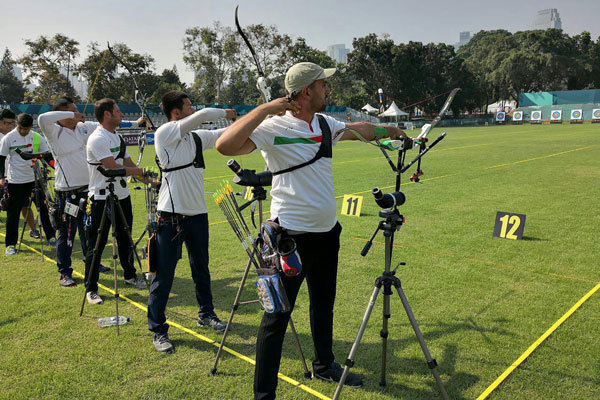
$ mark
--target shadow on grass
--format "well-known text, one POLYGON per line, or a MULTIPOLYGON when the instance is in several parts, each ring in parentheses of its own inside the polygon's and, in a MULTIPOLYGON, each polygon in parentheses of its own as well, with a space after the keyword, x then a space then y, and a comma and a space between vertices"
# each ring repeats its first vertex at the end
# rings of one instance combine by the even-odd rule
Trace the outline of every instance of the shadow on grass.
POLYGON ((527 236, 523 236, 522 240, 527 241, 542 241, 546 242, 551 240, 550 239, 546 239, 533 237, 527 236))

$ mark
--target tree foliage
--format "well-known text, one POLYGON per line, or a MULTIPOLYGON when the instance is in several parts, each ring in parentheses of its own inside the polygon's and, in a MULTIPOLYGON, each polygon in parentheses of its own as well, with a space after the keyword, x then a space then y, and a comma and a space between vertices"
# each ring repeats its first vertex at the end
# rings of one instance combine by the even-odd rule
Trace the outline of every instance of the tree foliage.
POLYGON ((50 103, 57 97, 65 94, 78 99, 74 89, 68 80, 66 74, 74 71, 76 67, 74 60, 79 54, 78 41, 61 34, 56 34, 52 37, 42 36, 35 40, 24 40, 27 47, 26 54, 17 61, 23 66, 25 84, 29 84, 35 81, 39 84, 32 92, 27 94, 29 102, 50 103))
POLYGON ((10 50, 6 48, 0 64, 0 103, 19 103, 23 101, 26 90, 23 84, 15 75, 13 70, 14 62, 10 50))

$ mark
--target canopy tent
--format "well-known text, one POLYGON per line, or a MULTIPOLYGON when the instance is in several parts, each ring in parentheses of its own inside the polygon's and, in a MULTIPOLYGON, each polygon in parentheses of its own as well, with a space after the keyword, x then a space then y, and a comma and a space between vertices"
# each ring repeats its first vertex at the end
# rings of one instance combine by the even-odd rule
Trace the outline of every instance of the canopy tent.
POLYGON ((369 104, 366 104, 365 106, 360 109, 369 113, 374 113, 378 112, 378 109, 374 107, 369 104))
POLYGON ((407 116, 410 114, 408 113, 403 111, 394 103, 396 102, 392 102, 392 103, 388 109, 384 112, 380 114, 379 113, 379 117, 390 117, 407 116))

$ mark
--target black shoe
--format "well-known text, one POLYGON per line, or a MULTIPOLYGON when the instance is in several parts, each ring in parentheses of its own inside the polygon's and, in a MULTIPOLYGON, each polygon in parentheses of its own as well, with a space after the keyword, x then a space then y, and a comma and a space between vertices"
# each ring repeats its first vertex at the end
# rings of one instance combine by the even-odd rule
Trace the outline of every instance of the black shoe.
POLYGON ((216 331, 223 331, 225 330, 227 325, 219 319, 216 315, 206 317, 198 319, 197 325, 201 327, 208 327, 213 329, 216 331))
POLYGON ((111 268, 105 266, 101 264, 99 266, 99 272, 102 273, 108 273, 112 271, 111 268))
MULTIPOLYGON (((331 365, 329 369, 319 373, 315 372, 314 375, 315 378, 325 381, 334 382, 339 382, 344 370, 338 363, 334 361, 331 365)), ((363 383, 361 377, 353 373, 349 372, 344 383, 344 386, 353 387, 357 388, 362 387, 363 383)))
POLYGON ((153 343, 157 351, 162 353, 171 354, 175 352, 175 348, 168 336, 168 333, 163 334, 159 334, 155 333, 153 339, 153 343))
POLYGON ((41 236, 40 232, 36 229, 30 229, 29 234, 30 237, 36 239, 40 239, 41 236))
POLYGON ((71 287, 76 286, 76 283, 69 274, 65 273, 64 274, 60 274, 59 283, 64 287, 71 287))

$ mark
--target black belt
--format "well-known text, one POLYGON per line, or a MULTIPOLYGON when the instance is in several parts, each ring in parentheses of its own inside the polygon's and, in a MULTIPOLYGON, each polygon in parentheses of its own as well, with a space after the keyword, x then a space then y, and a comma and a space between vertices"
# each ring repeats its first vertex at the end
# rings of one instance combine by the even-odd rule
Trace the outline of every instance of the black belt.
POLYGON ((190 217, 190 216, 183 215, 181 214, 162 211, 158 211, 158 215, 160 219, 166 222, 178 222, 190 217))
POLYGON ((88 190, 88 186, 86 185, 80 187, 68 190, 55 190, 56 195, 59 196, 68 196, 75 195, 89 191, 88 190))

